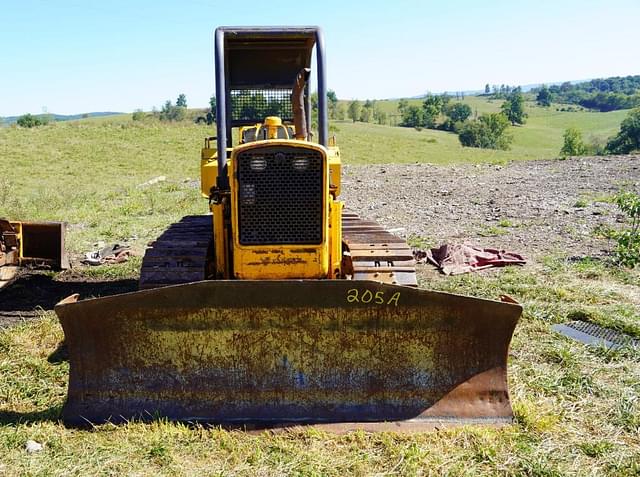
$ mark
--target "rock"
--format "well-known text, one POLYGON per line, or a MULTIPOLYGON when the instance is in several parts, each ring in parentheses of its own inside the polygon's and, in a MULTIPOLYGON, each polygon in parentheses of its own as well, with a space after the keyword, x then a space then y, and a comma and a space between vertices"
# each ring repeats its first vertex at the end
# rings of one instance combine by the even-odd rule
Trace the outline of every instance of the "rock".
POLYGON ((162 182, 166 181, 166 176, 157 176, 143 183, 138 185, 138 187, 144 187, 156 184, 160 182, 162 182))
POLYGON ((44 447, 43 444, 37 442, 33 440, 28 440, 25 445, 25 450, 29 453, 34 453, 42 451, 44 447))

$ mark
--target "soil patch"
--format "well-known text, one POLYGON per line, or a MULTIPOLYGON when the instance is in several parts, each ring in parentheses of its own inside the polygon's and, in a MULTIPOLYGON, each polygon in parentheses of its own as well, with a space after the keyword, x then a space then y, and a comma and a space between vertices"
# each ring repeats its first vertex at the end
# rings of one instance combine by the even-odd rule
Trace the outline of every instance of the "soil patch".
POLYGON ((606 256, 614 244, 598 235, 598 229, 621 226, 624 217, 610 200, 622 189, 640 192, 640 154, 627 156, 585 157, 556 160, 516 162, 506 165, 474 165, 440 166, 426 164, 402 165, 344 166, 342 198, 349 209, 368 219, 374 220, 408 239, 413 245, 436 246, 448 241, 468 243, 523 253, 533 259, 556 253, 568 256, 606 256))

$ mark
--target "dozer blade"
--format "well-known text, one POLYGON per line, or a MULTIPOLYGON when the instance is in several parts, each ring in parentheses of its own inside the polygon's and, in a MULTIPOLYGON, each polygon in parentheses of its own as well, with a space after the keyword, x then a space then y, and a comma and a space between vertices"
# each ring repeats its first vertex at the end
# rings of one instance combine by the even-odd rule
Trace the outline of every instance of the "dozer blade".
POLYGON ((204 281, 76 302, 72 297, 55 306, 64 330, 70 361, 68 398, 62 416, 67 425, 159 418, 256 428, 304 424, 324 424, 337 431, 358 428, 409 430, 430 428, 436 425, 476 423, 497 424, 511 422, 513 416, 508 393, 506 371, 509 342, 522 310, 518 305, 365 281, 334 280, 318 281, 204 281))

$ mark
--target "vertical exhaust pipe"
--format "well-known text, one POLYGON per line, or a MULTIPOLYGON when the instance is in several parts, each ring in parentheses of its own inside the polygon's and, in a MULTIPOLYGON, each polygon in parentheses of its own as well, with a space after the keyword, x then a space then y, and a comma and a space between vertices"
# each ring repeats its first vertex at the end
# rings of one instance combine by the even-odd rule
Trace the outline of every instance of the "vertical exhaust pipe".
POLYGON ((224 48, 224 28, 217 28, 215 31, 215 68, 216 90, 216 116, 217 138, 217 158, 218 168, 217 187, 221 190, 229 190, 229 182, 227 172, 227 132, 226 103, 227 99, 226 92, 226 88, 224 48))
POLYGON ((295 131, 295 138, 299 140, 308 140, 308 129, 304 98, 305 88, 311 73, 310 68, 304 68, 297 74, 292 93, 292 102, 295 131))

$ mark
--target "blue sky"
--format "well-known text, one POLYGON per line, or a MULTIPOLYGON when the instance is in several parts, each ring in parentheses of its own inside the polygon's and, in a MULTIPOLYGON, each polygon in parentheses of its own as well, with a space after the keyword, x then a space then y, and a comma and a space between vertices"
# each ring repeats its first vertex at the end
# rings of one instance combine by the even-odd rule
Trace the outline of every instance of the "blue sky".
POLYGON ((106 110, 117 111, 148 110, 185 92, 190 106, 205 106, 214 89, 212 31, 219 25, 319 24, 324 29, 327 48, 329 85, 341 99, 413 96, 427 92, 480 89, 487 83, 513 85, 640 73, 640 0, 578 1, 519 0, 385 1, 344 1, 298 2, 265 2, 129 0, 102 1, 80 0, 0 0, 0 116, 47 111, 64 114, 106 110))

